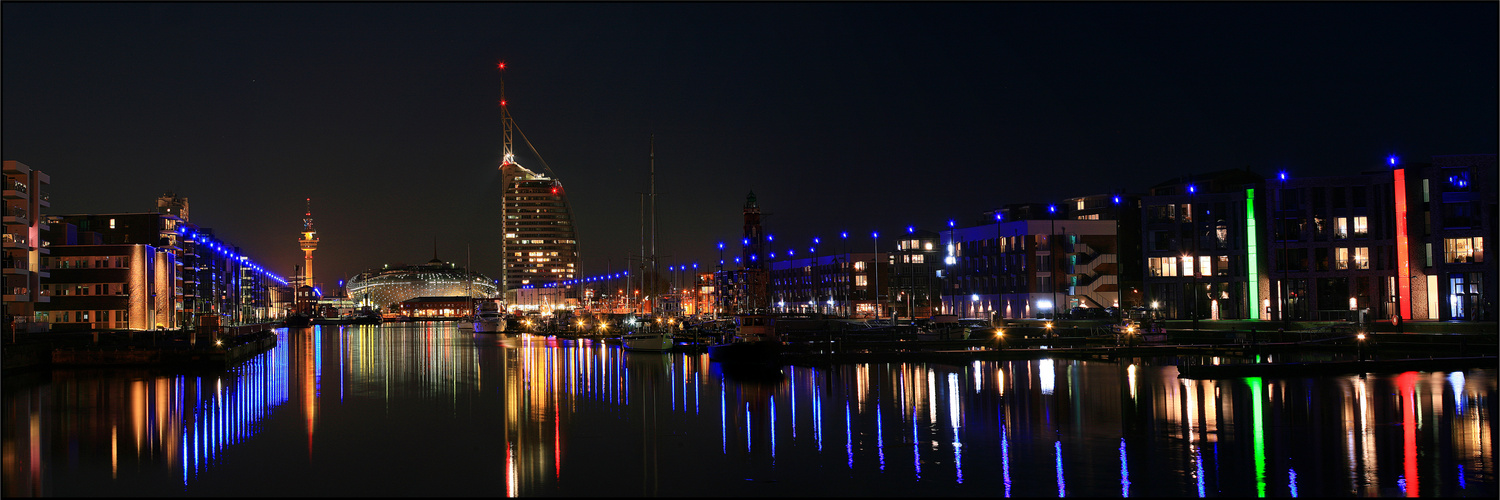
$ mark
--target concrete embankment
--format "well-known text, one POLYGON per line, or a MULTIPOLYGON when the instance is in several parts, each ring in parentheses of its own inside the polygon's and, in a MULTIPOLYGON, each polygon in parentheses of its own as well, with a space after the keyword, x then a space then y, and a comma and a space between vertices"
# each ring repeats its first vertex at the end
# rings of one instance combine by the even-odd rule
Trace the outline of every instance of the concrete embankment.
POLYGON ((1475 357, 1406 359, 1386 360, 1342 361, 1303 363, 1193 365, 1178 366, 1179 376, 1183 378, 1198 379, 1230 378, 1255 376, 1268 377, 1290 377, 1340 375, 1368 373, 1393 373, 1411 371, 1447 371, 1480 368, 1496 369, 1498 357, 1492 356, 1475 357))
POLYGON ((218 345, 208 338, 199 337, 196 342, 183 332, 88 332, 32 334, 5 345, 0 353, 0 367, 7 373, 25 370, 98 366, 115 366, 220 369, 235 365, 276 346, 276 336, 270 329, 271 325, 245 325, 224 332, 218 345))

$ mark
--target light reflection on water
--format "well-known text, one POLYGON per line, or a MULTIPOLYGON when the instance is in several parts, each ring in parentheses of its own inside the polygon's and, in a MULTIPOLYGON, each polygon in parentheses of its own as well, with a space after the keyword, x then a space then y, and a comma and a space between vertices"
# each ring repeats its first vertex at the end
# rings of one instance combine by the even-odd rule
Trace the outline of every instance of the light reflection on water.
POLYGON ((1060 359, 969 363, 885 363, 731 371, 700 354, 628 352, 602 342, 476 335, 452 322, 279 331, 278 347, 225 373, 183 375, 137 370, 72 370, 5 378, 3 415, 4 493, 8 496, 77 495, 766 495, 1201 496, 1494 496, 1495 370, 1290 379, 1178 380, 1175 367, 1139 360, 1103 362, 1060 359))

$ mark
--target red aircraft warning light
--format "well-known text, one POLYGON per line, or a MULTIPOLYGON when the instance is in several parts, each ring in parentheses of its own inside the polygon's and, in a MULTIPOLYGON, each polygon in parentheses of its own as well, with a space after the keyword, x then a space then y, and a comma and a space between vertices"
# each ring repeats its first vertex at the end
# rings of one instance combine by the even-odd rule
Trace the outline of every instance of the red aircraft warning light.
POLYGON ((505 62, 502 61, 497 64, 497 68, 501 70, 505 69, 505 62))
POLYGON ((555 195, 559 193, 559 188, 558 188, 554 186, 554 187, 551 188, 551 194, 555 195))

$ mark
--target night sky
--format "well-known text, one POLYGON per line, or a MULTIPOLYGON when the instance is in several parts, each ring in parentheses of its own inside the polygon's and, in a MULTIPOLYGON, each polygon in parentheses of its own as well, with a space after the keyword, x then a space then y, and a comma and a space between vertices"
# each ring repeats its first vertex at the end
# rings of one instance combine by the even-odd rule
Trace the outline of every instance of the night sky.
POLYGON ((475 270, 499 278, 501 129, 497 62, 503 60, 520 164, 545 170, 520 136, 528 138, 569 192, 587 275, 603 273, 640 249, 639 194, 647 190, 649 136, 655 134, 662 264, 716 260, 715 242, 737 240, 745 194, 755 191, 779 248, 848 230, 867 248, 870 229, 937 228, 1007 203, 1044 202, 1120 189, 1136 192, 1174 176, 1246 166, 1266 176, 1283 168, 1298 176, 1352 174, 1378 167, 1390 153, 1415 162, 1440 154, 1497 153, 1497 3, 1079 3, 395 4, 303 3, 43 4, 5 2, 2 8, 3 156, 51 174, 52 214, 153 211, 155 198, 168 190, 190 198, 190 217, 282 275, 293 275, 305 198, 310 197, 321 240, 314 269, 325 283, 383 264, 426 262, 434 255, 464 265, 468 248, 475 270))

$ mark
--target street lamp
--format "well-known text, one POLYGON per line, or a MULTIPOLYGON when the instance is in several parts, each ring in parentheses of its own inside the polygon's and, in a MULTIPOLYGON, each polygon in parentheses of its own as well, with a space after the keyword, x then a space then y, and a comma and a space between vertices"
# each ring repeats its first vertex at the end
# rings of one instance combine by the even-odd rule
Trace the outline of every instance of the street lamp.
MULTIPOLYGON (((1287 309, 1289 302, 1287 295, 1289 284, 1289 253, 1287 248, 1290 235, 1287 230, 1288 228, 1283 219, 1278 218, 1274 232, 1279 233, 1282 245, 1282 251, 1278 262, 1283 269, 1283 278, 1278 287, 1278 307, 1283 325, 1282 330, 1284 331, 1289 328, 1289 318, 1287 309)), ((1284 169, 1278 175, 1280 186, 1277 192, 1277 210, 1272 210, 1273 214, 1287 206, 1283 200, 1288 174, 1284 169)))
POLYGON ((872 238, 874 242, 874 253, 872 257, 872 263, 874 278, 872 290, 872 301, 874 305, 875 318, 879 320, 881 313, 881 306, 878 293, 878 281, 879 277, 878 270, 878 231, 872 231, 872 238))
POLYGON ((844 261, 841 265, 841 268, 850 268, 844 275, 844 284, 843 289, 844 295, 843 308, 843 316, 847 318, 851 317, 849 301, 849 292, 852 287, 852 265, 850 262, 850 256, 847 245, 848 243, 848 232, 843 230, 840 234, 843 244, 843 249, 845 254, 844 261))
POLYGON ((1050 288, 1052 289, 1053 300, 1052 319, 1058 319, 1058 312, 1059 307, 1057 299, 1057 291, 1058 283, 1056 270, 1058 261, 1055 242, 1056 230, 1056 218, 1057 208, 1055 204, 1049 204, 1048 207, 1050 223, 1050 231, 1048 243, 1048 248, 1049 266, 1047 270, 1049 273, 1050 288))
POLYGON ((954 230, 957 224, 951 219, 946 222, 949 228, 949 236, 946 248, 947 255, 944 260, 945 267, 944 272, 944 284, 946 295, 951 298, 946 300, 943 309, 946 314, 954 314, 953 302, 956 302, 952 294, 954 287, 952 284, 952 276, 953 272, 952 267, 956 264, 954 234, 954 230))
POLYGON ((1201 271, 1199 264, 1199 255, 1200 251, 1198 242, 1199 238, 1197 219, 1193 216, 1196 211, 1196 185, 1188 184, 1187 188, 1190 198, 1187 216, 1189 220, 1192 249, 1189 265, 1191 272, 1192 284, 1191 289, 1192 293, 1187 296, 1192 302, 1192 327, 1194 331, 1198 331, 1198 318, 1199 314, 1198 305, 1198 275, 1201 271))
MULTIPOLYGON (((903 295, 906 297, 906 303, 909 321, 914 320, 913 298, 915 289, 915 263, 912 261, 913 249, 905 243, 900 243, 897 248, 904 250, 902 257, 907 263, 907 272, 902 276, 904 283, 898 284, 898 287, 904 287, 903 295)), ((914 226, 910 225, 906 228, 909 237, 914 237, 914 226)), ((913 241, 908 238, 907 243, 913 241)), ((892 281, 896 281, 895 277, 892 281)))

